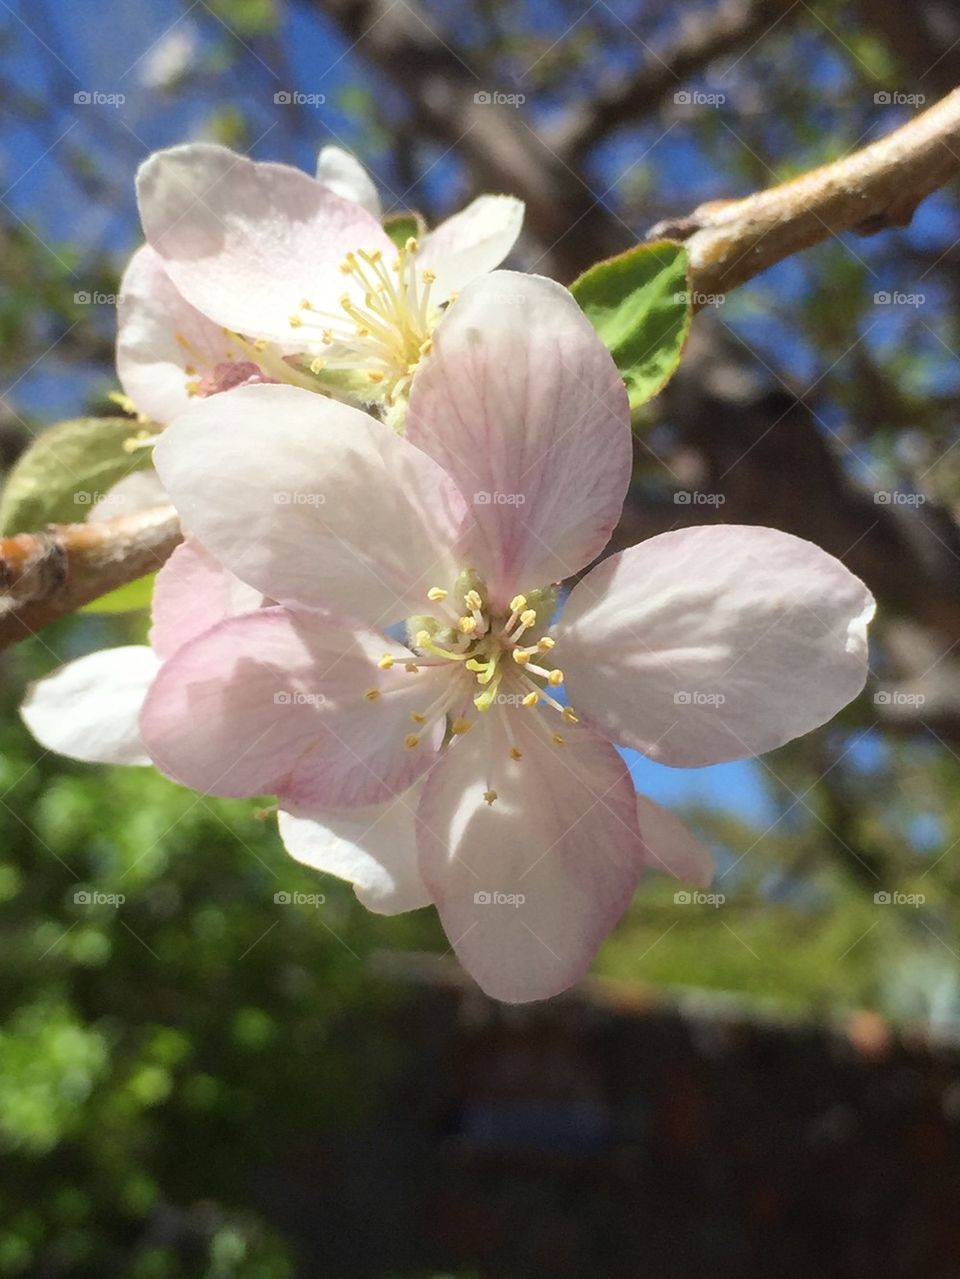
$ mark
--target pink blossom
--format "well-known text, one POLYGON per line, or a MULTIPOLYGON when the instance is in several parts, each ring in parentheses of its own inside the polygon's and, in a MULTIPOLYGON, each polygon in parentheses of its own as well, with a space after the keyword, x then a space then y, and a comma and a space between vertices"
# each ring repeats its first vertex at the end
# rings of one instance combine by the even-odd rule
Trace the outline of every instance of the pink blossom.
POLYGON ((601 553, 618 520, 632 469, 626 391, 608 354, 566 290, 542 278, 496 272, 468 286, 434 335, 434 349, 412 386, 405 439, 356 409, 282 385, 247 386, 197 403, 165 432, 156 449, 157 468, 188 529, 232 571, 276 604, 221 621, 176 649, 153 680, 139 723, 149 756, 170 776, 205 793, 280 796, 284 840, 299 859, 352 879, 376 910, 433 902, 463 964, 487 992, 506 1001, 546 997, 577 981, 628 904, 643 870, 656 861, 702 880, 706 859, 669 816, 636 796, 618 744, 684 768, 745 757, 774 748, 826 722, 864 686, 872 597, 841 563, 807 541, 770 529, 728 525, 675 530, 607 558, 576 582, 558 618, 557 583, 580 573, 601 553), (403 622, 406 643, 384 633, 403 622))
POLYGON ((118 369, 123 387, 141 413, 164 424, 184 408, 188 397, 206 393, 215 366, 247 361, 259 367, 263 377, 330 393, 360 404, 378 406, 400 427, 412 376, 430 348, 431 336, 446 304, 465 283, 497 266, 512 248, 522 222, 523 204, 513 197, 484 195, 422 237, 397 248, 381 225, 379 199, 370 177, 355 159, 335 146, 322 149, 315 178, 283 164, 255 162, 218 145, 192 144, 153 154, 139 170, 138 193, 147 246, 135 255, 121 285, 118 369))

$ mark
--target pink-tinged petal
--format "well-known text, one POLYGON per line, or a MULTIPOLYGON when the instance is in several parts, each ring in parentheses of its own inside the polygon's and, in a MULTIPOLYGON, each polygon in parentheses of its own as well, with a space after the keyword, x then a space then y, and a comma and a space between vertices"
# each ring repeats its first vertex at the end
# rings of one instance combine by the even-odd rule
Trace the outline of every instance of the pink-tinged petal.
POLYGON ((209 320, 186 301, 167 274, 160 256, 147 245, 135 252, 121 282, 118 309, 117 371, 121 385, 140 413, 164 425, 189 405, 191 397, 188 388, 219 364, 241 356, 238 348, 213 321, 209 320))
POLYGON ((486 274, 500 265, 511 251, 521 231, 524 215, 524 203, 513 196, 487 194, 479 197, 462 210, 448 218, 424 236, 420 261, 421 266, 431 268, 436 276, 433 296, 442 302, 478 277, 486 274))
POLYGON ((637 793, 637 811, 640 830, 649 854, 649 868, 703 889, 709 888, 715 872, 715 863, 712 855, 695 837, 681 820, 671 812, 648 797, 637 793))
POLYGON ((198 403, 166 430, 155 448, 155 465, 188 530, 238 576, 275 600, 331 610, 383 626, 424 611, 426 591, 435 584, 451 585, 461 564, 451 551, 466 513, 461 495, 434 461, 361 411, 294 387, 261 385, 239 389, 198 403))
POLYGON ((352 882, 358 899, 368 909, 377 913, 391 915, 430 905, 431 899, 419 874, 414 822, 420 791, 419 783, 406 793, 384 804, 345 812, 301 813, 282 811, 278 814, 279 831, 287 851, 297 860, 316 869, 352 882))
POLYGON ((469 286, 440 323, 434 335, 434 349, 414 378, 407 420, 407 439, 436 459, 451 474, 470 503, 481 534, 472 548, 471 566, 484 574, 495 605, 505 605, 514 594, 558 581, 581 569, 601 551, 617 523, 630 477, 632 451, 628 404, 625 389, 612 359, 570 294, 552 280, 510 272, 495 272, 469 286))
POLYGON ((175 780, 203 792, 226 795, 281 794, 289 807, 350 808, 380 803, 407 789, 433 762, 439 728, 425 733, 419 748, 407 749, 403 741, 413 728, 412 712, 421 711, 442 691, 438 671, 406 672, 403 663, 411 653, 371 631, 345 629, 314 615, 294 615, 279 607, 270 607, 224 621, 180 648, 163 666, 141 714, 141 734, 156 765, 175 780), (386 652, 399 659, 393 670, 381 670, 377 663, 386 652))
POLYGON ((627 906, 648 859, 638 831, 634 788, 623 760, 609 744, 572 725, 562 724, 566 746, 555 746, 526 712, 508 712, 522 760, 513 760, 503 721, 492 715, 450 746, 425 783, 417 821, 421 873, 438 909, 446 933, 462 964, 489 995, 510 1003, 545 998, 565 989, 584 976, 598 947, 627 906))
POLYGON ((228 617, 254 611, 263 603, 263 595, 233 575, 197 542, 187 541, 176 548, 157 575, 152 602, 151 645, 161 660, 166 660, 187 642, 228 617))
POLYGON ((567 693, 576 711, 613 739, 672 766, 697 767, 770 751, 826 722, 862 690, 867 672, 867 627, 876 607, 868 589, 838 560, 804 539, 769 528, 722 525, 678 530, 658 536, 602 562, 573 589, 561 620, 554 657, 565 673, 567 693))
POLYGON ((299 170, 281 164, 256 162, 215 144, 190 144, 154 154, 142 166, 137 177, 140 212, 147 240, 162 258, 169 276, 186 299, 214 321, 248 336, 289 342, 293 331, 289 321, 305 297, 318 309, 336 308, 344 284, 337 268, 348 251, 363 249, 391 252, 391 242, 375 218, 353 200, 347 200, 299 170))
POLYGON ((379 222, 381 218, 381 205, 377 188, 367 170, 352 154, 335 145, 328 145, 320 149, 315 177, 321 184, 343 198, 357 203, 379 222))
POLYGON ((37 741, 47 749, 84 762, 139 765, 152 763, 140 739, 138 717, 147 693, 160 665, 149 646, 138 645, 102 650, 66 664, 51 675, 33 684, 21 709, 22 718, 37 741))

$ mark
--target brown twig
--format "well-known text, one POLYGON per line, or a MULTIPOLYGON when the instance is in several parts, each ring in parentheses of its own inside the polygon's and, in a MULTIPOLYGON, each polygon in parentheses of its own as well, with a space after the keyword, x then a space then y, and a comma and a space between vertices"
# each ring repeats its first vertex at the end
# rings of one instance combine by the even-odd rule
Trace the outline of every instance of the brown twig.
POLYGON ((868 236, 889 227, 908 225, 919 202, 960 172, 960 88, 885 137, 859 151, 772 188, 751 195, 741 200, 705 203, 684 219, 659 223, 647 233, 650 240, 669 238, 685 241, 690 258, 691 288, 700 306, 709 298, 724 294, 778 262, 845 230, 868 236))
POLYGON ((26 638, 45 625, 72 612, 112 590, 158 569, 181 540, 180 522, 172 506, 162 506, 100 522, 51 526, 47 531, 21 534, 0 539, 0 649, 26 638))

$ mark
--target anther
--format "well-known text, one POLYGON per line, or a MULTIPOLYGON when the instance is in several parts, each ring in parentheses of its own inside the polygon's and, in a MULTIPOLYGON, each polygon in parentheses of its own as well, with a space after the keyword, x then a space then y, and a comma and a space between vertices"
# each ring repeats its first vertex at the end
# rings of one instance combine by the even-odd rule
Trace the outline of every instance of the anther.
POLYGON ((466 593, 464 599, 465 603, 468 608, 478 610, 482 608, 482 599, 476 590, 472 589, 466 593))
POLYGON ((427 593, 427 598, 433 603, 441 602, 446 598, 448 593, 445 589, 438 587, 432 587, 427 593))
POLYGON ((549 672, 547 679, 549 684, 554 687, 563 683, 564 679, 563 672, 559 669, 555 668, 549 672))
POLYGON ((460 736, 465 734, 472 726, 472 722, 465 718, 461 717, 454 720, 451 726, 451 732, 455 735, 460 736))
POLYGON ((523 758, 523 752, 518 748, 514 746, 510 751, 510 755, 513 760, 518 761, 523 758))
POLYGON ((526 665, 529 661, 530 654, 522 649, 517 648, 512 650, 512 657, 515 662, 520 665, 526 665))
POLYGON ((549 636, 542 636, 537 642, 537 647, 542 652, 550 651, 555 645, 555 640, 549 636))
POLYGON ((569 723, 575 724, 580 722, 578 718, 570 707, 564 707, 561 713, 562 719, 569 723))
POLYGON ((297 315, 291 315, 289 318, 289 323, 292 328, 298 328, 302 326, 303 322, 302 318, 297 315))
POLYGON ((372 383, 377 384, 384 380, 384 374, 380 371, 371 370, 367 372, 367 379, 372 383))
POLYGON ((475 633, 477 629, 477 622, 475 618, 471 616, 462 616, 458 622, 458 628, 461 633, 465 635, 471 635, 475 633))
POLYGON ((405 663, 405 671, 409 673, 418 673, 420 668, 416 663, 412 661, 405 663))
POLYGON ((411 719, 415 724, 420 725, 426 724, 426 716, 420 713, 412 712, 411 715, 411 719))
POLYGON ((394 664, 395 660, 393 656, 389 654, 385 654, 378 662, 378 667, 383 670, 389 670, 394 664))
POLYGON ((537 616, 536 611, 532 609, 528 609, 520 614, 520 622, 524 628, 529 628, 535 625, 537 620, 537 616))
POLYGON ((510 607, 513 612, 519 613, 519 611, 525 608, 527 601, 525 595, 519 594, 510 601, 510 607))
POLYGON ((404 740, 405 749, 414 749, 420 744, 420 737, 415 734, 408 734, 404 740))
POLYGON ((379 699, 381 695, 380 690, 376 688, 371 688, 364 693, 364 697, 368 702, 373 702, 379 699))
POLYGON ((540 695, 537 691, 532 691, 522 698, 522 705, 527 706, 536 706, 540 699, 540 695))
POLYGON ((552 736, 552 740, 554 744, 560 747, 565 746, 565 738, 559 733, 554 733, 552 736))
POLYGON ((498 797, 498 793, 494 790, 488 790, 484 792, 483 797, 486 803, 491 806, 495 802, 498 797))

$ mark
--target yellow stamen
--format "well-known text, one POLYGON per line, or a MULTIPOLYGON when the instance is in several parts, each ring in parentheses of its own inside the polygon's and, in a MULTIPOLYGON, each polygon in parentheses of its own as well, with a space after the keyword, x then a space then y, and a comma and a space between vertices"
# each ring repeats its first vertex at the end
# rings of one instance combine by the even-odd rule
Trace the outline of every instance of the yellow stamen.
POLYGON ((405 737, 404 742, 405 748, 410 749, 416 748, 420 743, 420 737, 415 734, 409 734, 405 737))
POLYGON ((535 626, 537 619, 537 615, 536 611, 532 609, 528 609, 520 614, 520 622, 524 628, 529 628, 535 626))
POLYGON ((523 752, 518 748, 514 746, 510 751, 510 755, 512 759, 518 761, 523 758, 523 752))
POLYGON ((464 601, 467 607, 472 610, 475 609, 480 610, 482 607, 482 599, 475 589, 471 589, 465 594, 464 601))
POLYGON ((563 683, 564 679, 563 672, 559 669, 555 668, 549 672, 548 679, 548 683, 552 686, 557 686, 563 683))
POLYGON ((561 711, 561 716, 566 722, 575 724, 580 722, 578 718, 570 707, 566 707, 561 711))
POLYGON ((540 693, 533 691, 523 697, 522 701, 522 705, 527 706, 536 706, 540 699, 540 693))
POLYGON ((538 649, 542 652, 550 651, 555 645, 555 640, 549 636, 542 636, 537 642, 538 649))
POLYGON ((373 702, 379 699, 381 695, 380 690, 376 688, 371 688, 364 693, 364 697, 368 702, 373 702))
POLYGON ((454 720, 451 726, 451 732, 456 736, 464 735, 472 726, 472 722, 465 718, 461 717, 454 720))
POLYGON ((565 746, 565 740, 563 736, 559 733, 555 733, 552 737, 552 742, 558 746, 565 746))
POLYGON ((488 790, 484 792, 483 797, 486 803, 491 806, 495 802, 498 797, 498 793, 494 790, 488 790))
POLYGON ((514 649, 512 653, 513 659, 517 664, 526 665, 529 661, 530 654, 522 649, 514 649))
POLYGON ((432 602, 441 602, 446 598, 448 593, 445 589, 438 587, 432 587, 427 593, 427 598, 432 602))
POLYGON ((458 622, 458 628, 461 633, 465 635, 469 635, 474 634, 477 630, 477 622, 475 618, 471 616, 462 616, 458 622))
POLYGON ((393 656, 389 654, 385 654, 378 662, 379 668, 385 670, 391 669, 394 664, 395 660, 393 656))
POLYGON ((289 318, 290 327, 297 328, 302 327, 303 321, 301 317, 297 315, 291 315, 289 318))
POLYGON ((412 661, 405 663, 405 670, 409 673, 418 673, 420 668, 416 663, 412 661))
POLYGON ((525 608, 527 601, 525 595, 519 594, 510 601, 510 609, 514 612, 519 613, 519 611, 525 608))
POLYGON ((420 725, 426 724, 426 716, 420 713, 412 712, 411 715, 411 719, 415 724, 420 725))

